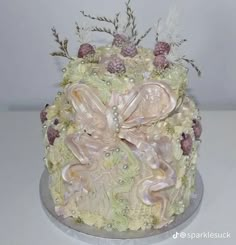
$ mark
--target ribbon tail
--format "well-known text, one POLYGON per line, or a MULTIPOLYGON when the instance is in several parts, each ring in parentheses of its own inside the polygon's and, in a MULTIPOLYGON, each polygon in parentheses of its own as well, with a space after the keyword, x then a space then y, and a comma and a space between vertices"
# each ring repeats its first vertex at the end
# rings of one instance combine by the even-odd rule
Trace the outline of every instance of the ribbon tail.
POLYGON ((148 205, 153 205, 159 201, 160 201, 160 192, 175 185, 176 183, 176 176, 175 172, 171 166, 167 163, 164 161, 161 162, 160 168, 164 171, 166 176, 164 179, 160 179, 154 176, 154 177, 145 180, 140 183, 140 187, 138 189, 138 195, 143 202, 148 205))
POLYGON ((119 135, 120 138, 123 139, 132 144, 136 147, 139 152, 141 152, 140 156, 144 162, 145 162, 153 169, 157 169, 160 167, 161 161, 157 155, 157 154, 152 145, 148 143, 136 132, 135 133, 128 130, 122 130, 119 135))
POLYGON ((82 164, 93 164, 97 162, 99 158, 99 153, 100 155, 104 147, 103 144, 102 140, 98 139, 94 139, 94 138, 86 134, 81 134, 80 133, 76 134, 68 135, 65 141, 68 147, 79 161, 82 164))

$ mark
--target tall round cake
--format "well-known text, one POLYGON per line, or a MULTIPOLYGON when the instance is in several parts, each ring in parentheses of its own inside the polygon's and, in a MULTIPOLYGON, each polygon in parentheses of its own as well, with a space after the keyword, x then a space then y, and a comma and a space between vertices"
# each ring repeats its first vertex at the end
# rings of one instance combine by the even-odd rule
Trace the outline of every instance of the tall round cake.
MULTIPOLYGON (((116 15, 114 19, 102 17, 94 17, 81 11, 85 17, 110 24, 112 28, 102 27, 92 27, 90 31, 106 32, 112 36, 112 42, 102 47, 96 47, 88 42, 81 43, 76 57, 70 56, 67 49, 68 39, 61 40, 54 27, 52 31, 56 41, 59 45, 60 50, 51 55, 69 58, 69 63, 63 70, 63 79, 60 91, 51 105, 46 105, 40 115, 43 126, 45 149, 45 161, 50 177, 49 187, 55 206, 56 213, 64 218, 73 217, 76 222, 82 223, 102 229, 123 231, 132 230, 158 229, 170 223, 188 207, 195 184, 196 165, 201 133, 201 126, 199 112, 194 102, 186 93, 188 78, 188 70, 184 63, 192 65, 200 73, 193 61, 183 56, 176 55, 179 47, 186 40, 173 40, 166 27, 163 33, 157 32, 155 46, 153 50, 141 47, 140 43, 152 29, 139 37, 136 28, 135 19, 129 1, 126 5, 127 23, 123 26, 119 25, 120 14, 116 15)), ((85 28, 81 27, 77 23, 76 27, 79 37, 85 28)))

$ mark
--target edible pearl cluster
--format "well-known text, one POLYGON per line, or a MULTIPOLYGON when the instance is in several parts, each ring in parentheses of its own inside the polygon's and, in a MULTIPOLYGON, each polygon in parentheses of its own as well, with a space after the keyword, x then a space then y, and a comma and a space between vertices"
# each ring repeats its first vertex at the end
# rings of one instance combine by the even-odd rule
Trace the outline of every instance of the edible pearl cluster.
POLYGON ((118 147, 112 150, 110 151, 112 152, 105 152, 105 157, 107 157, 107 158, 111 156, 111 153, 115 152, 118 153, 122 150, 118 147))
POLYGON ((118 107, 117 106, 113 106, 112 108, 113 114, 113 120, 115 124, 115 132, 118 133, 120 132, 120 128, 119 119, 118 107))

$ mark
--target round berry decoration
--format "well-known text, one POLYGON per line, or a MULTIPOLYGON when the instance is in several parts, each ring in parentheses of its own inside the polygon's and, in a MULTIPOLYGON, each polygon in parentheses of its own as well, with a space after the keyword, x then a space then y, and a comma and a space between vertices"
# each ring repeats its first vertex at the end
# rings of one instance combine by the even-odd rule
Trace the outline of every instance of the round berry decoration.
POLYGON ((112 58, 109 62, 107 66, 107 70, 111 73, 121 73, 126 72, 126 68, 123 60, 118 57, 113 57, 115 58, 112 58))
POLYGON ((191 153, 192 147, 193 142, 190 134, 184 134, 183 132, 182 137, 182 139, 180 143, 181 143, 181 147, 183 151, 183 155, 189 156, 188 155, 191 153))
POLYGON ((40 113, 40 118, 42 125, 46 120, 47 122, 47 113, 44 108, 40 113))
POLYGON ((202 128, 201 124, 199 120, 194 119, 193 122, 193 127, 192 127, 194 132, 195 138, 196 140, 200 139, 202 132, 202 128))
POLYGON ((93 55, 95 54, 95 50, 93 46, 92 45, 88 43, 83 43, 85 44, 81 44, 81 45, 78 52, 78 56, 79 58, 83 58, 89 55, 93 55))
POLYGON ((169 54, 171 48, 169 44, 165 42, 158 42, 155 46, 154 51, 154 55, 156 56, 161 55, 165 55, 169 54))
POLYGON ((47 115, 46 108, 50 105, 46 104, 44 108, 40 113, 40 118, 42 125, 46 120, 47 122, 47 115))
POLYGON ((53 145, 56 138, 57 138, 61 135, 59 135, 59 131, 53 128, 53 126, 49 126, 47 132, 47 137, 50 145, 53 145))
POLYGON ((135 57, 138 53, 138 51, 135 45, 131 43, 127 43, 129 44, 125 44, 122 48, 121 51, 121 55, 125 57, 131 57, 131 58, 135 57))
POLYGON ((163 55, 159 55, 155 57, 153 63, 153 64, 157 69, 162 70, 168 68, 170 64, 166 57, 163 55))
POLYGON ((112 44, 113 46, 117 47, 121 47, 126 43, 128 42, 128 38, 123 34, 115 34, 114 37, 112 44))

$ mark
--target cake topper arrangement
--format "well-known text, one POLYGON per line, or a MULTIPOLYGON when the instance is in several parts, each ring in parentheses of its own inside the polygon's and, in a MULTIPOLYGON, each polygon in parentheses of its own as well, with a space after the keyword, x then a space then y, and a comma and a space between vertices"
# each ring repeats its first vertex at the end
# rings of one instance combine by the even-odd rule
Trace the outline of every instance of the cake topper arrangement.
MULTIPOLYGON (((121 22, 121 13, 116 13, 114 18, 108 18, 104 16, 93 16, 82 11, 80 11, 83 17, 106 24, 106 26, 93 26, 86 28, 79 25, 76 21, 76 31, 81 43, 77 56, 77 58, 86 59, 92 62, 99 62, 99 59, 95 59, 96 47, 87 42, 83 43, 83 41, 87 32, 97 32, 109 34, 113 37, 112 47, 120 48, 120 56, 132 58, 138 55, 138 48, 142 40, 150 33, 153 28, 148 28, 146 32, 139 37, 134 11, 131 6, 131 0, 126 3, 126 21, 123 25, 121 22)), ((176 20, 174 11, 170 11, 170 13, 165 23, 160 18, 158 21, 156 30, 155 41, 153 64, 158 71, 160 72, 168 68, 174 64, 183 64, 184 62, 192 66, 196 71, 199 77, 201 76, 201 72, 192 59, 187 58, 185 55, 178 55, 178 48, 188 40, 178 38, 178 35, 174 35, 175 29, 173 22, 176 20)), ((52 32, 56 42, 59 44, 59 50, 51 53, 52 56, 57 56, 64 57, 70 60, 76 59, 69 54, 68 49, 68 39, 61 40, 55 28, 53 26, 52 32)), ((126 70, 122 59, 117 57, 107 65, 107 70, 112 73, 125 73, 126 70)))

